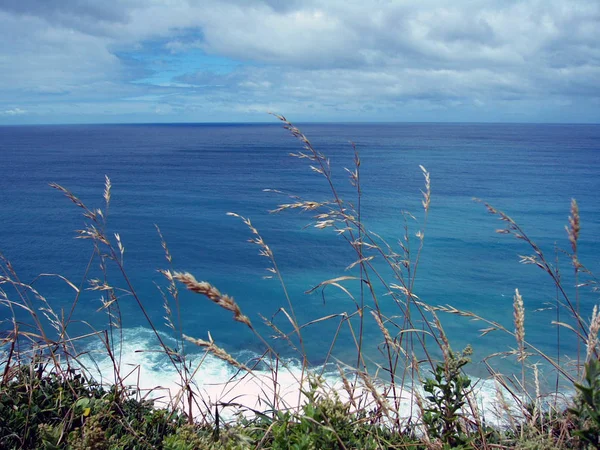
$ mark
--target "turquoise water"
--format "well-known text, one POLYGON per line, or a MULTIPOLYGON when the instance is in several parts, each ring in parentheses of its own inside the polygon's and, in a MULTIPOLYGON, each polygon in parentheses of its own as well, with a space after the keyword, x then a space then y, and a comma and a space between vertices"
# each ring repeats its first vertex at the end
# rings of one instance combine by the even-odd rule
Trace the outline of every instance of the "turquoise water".
MULTIPOLYGON (((324 295, 303 293, 325 279, 358 273, 344 270, 355 259, 348 245, 332 231, 311 228, 311 214, 291 212, 271 216, 268 212, 287 199, 263 189, 277 189, 317 201, 331 200, 328 184, 304 162, 287 155, 302 148, 279 124, 228 125, 123 125, 0 127, 0 250, 13 264, 23 281, 30 282, 40 273, 60 273, 79 285, 92 251, 90 241, 76 240, 74 231, 85 224, 80 210, 47 184, 55 181, 71 190, 91 207, 103 207, 102 194, 105 174, 112 179, 113 191, 109 217, 109 233, 119 232, 125 248, 125 267, 152 320, 167 334, 161 297, 154 283, 165 284, 157 269, 167 267, 154 224, 160 225, 174 259, 174 267, 208 281, 235 298, 246 315, 268 336, 259 314, 269 318, 287 301, 275 279, 264 279, 269 262, 258 255, 258 248, 248 243, 249 229, 226 212, 235 212, 250 218, 273 250, 301 323, 336 313, 356 311, 353 303, 341 292, 328 288, 324 295)), ((574 282, 567 258, 559 249, 569 249, 565 230, 571 197, 579 201, 582 223, 580 253, 582 262, 598 273, 600 201, 600 125, 419 124, 307 124, 300 127, 318 149, 331 159, 334 179, 343 197, 356 201, 344 167, 352 167, 353 151, 348 141, 355 142, 361 154, 362 204, 365 225, 394 244, 403 234, 402 210, 412 212, 418 220, 409 224, 412 237, 422 225, 421 193, 423 179, 419 164, 431 171, 432 201, 415 289, 420 298, 432 304, 449 304, 476 312, 512 328, 512 297, 518 287, 525 300, 527 339, 548 353, 556 354, 555 309, 556 290, 546 275, 535 267, 519 265, 518 254, 532 254, 523 242, 493 232, 503 225, 472 197, 482 198, 513 217, 553 260, 558 254, 567 291, 574 293, 574 282)), ((208 331, 219 344, 243 359, 262 353, 262 344, 224 310, 186 291, 181 298, 182 325, 185 333, 205 339, 208 331)), ((511 337, 496 332, 481 338, 478 330, 486 327, 454 316, 440 316, 455 348, 473 343, 476 359, 516 346, 511 337)), ((123 295, 121 302, 123 327, 131 350, 157 347, 146 332, 147 324, 131 296, 123 295)), ((337 318, 305 329, 307 352, 313 364, 322 364, 338 325, 337 318)), ((87 290, 77 306, 72 334, 90 330, 83 320, 96 328, 106 328, 106 315, 97 312, 100 293, 87 290)), ((74 293, 57 279, 43 278, 34 283, 57 309, 70 307, 74 293)), ((334 349, 334 356, 351 363, 355 355, 350 334, 343 327, 334 349)), ((364 332, 370 358, 379 361, 382 336, 372 324, 364 332)), ((587 318, 599 295, 584 287, 581 292, 582 311, 587 318)), ((564 354, 574 355, 575 348, 564 331, 561 347, 564 354)), ((383 309, 391 315, 395 313, 390 297, 382 297, 383 309)), ((275 344, 288 357, 296 355, 281 342, 275 344)), ((89 277, 101 276, 96 259, 89 277)), ((497 362, 510 370, 511 358, 497 362)), ((0 310, 0 318, 8 317, 8 310, 0 310)), ((161 362, 154 361, 152 367, 159 371, 161 362)))

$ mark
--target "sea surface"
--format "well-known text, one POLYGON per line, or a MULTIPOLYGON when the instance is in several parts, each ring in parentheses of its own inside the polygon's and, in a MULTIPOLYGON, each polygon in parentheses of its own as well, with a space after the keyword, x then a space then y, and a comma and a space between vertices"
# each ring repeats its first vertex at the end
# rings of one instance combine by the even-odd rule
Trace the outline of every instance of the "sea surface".
MULTIPOLYGON (((104 277, 97 257, 85 273, 93 251, 92 241, 74 238, 89 220, 81 216, 83 211, 48 184, 54 182, 70 190, 90 208, 104 208, 103 192, 106 174, 112 182, 112 195, 107 217, 107 235, 118 233, 124 247, 124 266, 130 281, 151 319, 173 348, 177 347, 176 334, 165 325, 163 299, 167 284, 157 269, 169 269, 155 225, 159 226, 173 257, 172 269, 189 272, 235 298, 241 309, 268 340, 274 331, 263 325, 261 316, 272 320, 285 331, 290 328, 279 308, 290 309, 278 278, 268 279, 270 263, 249 240, 253 236, 245 223, 226 214, 232 211, 250 219, 273 252, 298 320, 302 324, 327 316, 333 317, 304 328, 306 352, 315 367, 324 363, 331 348, 333 357, 350 364, 355 362, 354 344, 346 323, 339 328, 342 313, 353 314, 357 307, 341 290, 332 287, 309 294, 304 293, 324 280, 342 276, 359 276, 357 269, 346 269, 357 258, 346 241, 331 229, 315 229, 312 212, 268 213, 291 199, 266 188, 300 196, 303 200, 332 201, 331 189, 323 176, 311 170, 308 162, 288 155, 303 148, 279 123, 265 124, 97 125, 0 127, 0 250, 11 262, 23 283, 32 283, 56 310, 68 314, 76 293, 61 279, 38 274, 59 274, 88 289, 87 279, 104 277)), ((365 227, 387 240, 396 252, 408 224, 412 257, 417 256, 419 229, 425 236, 413 289, 422 301, 472 311, 513 330, 513 297, 516 287, 522 293, 526 312, 526 339, 553 357, 559 344, 563 359, 576 354, 573 336, 564 328, 558 341, 553 320, 570 321, 564 312, 556 316, 557 291, 551 279, 537 267, 519 264, 519 255, 533 254, 524 241, 494 232, 505 225, 472 198, 480 198, 512 217, 542 249, 551 263, 558 261, 565 290, 575 299, 575 286, 566 231, 571 198, 577 199, 581 214, 580 260, 592 271, 600 274, 600 125, 480 124, 413 124, 299 124, 315 147, 330 159, 333 180, 341 197, 357 205, 356 193, 344 168, 354 169, 352 141, 360 152, 361 208, 365 227), (421 203, 424 180, 420 164, 431 173, 431 208, 426 224, 421 203)), ((173 304, 174 323, 190 336, 207 339, 208 333, 221 346, 246 363, 264 351, 264 346, 245 326, 232 320, 232 314, 181 287, 179 313, 173 304)), ((168 369, 146 320, 124 280, 108 260, 109 283, 118 288, 124 343, 122 361, 144 366, 148 377, 161 381, 168 369)), ((439 315, 454 349, 472 344, 476 363, 492 353, 516 349, 514 338, 499 331, 480 337, 486 324, 451 315, 439 315)), ((72 336, 107 327, 108 317, 100 310, 102 291, 85 290, 76 306, 70 331, 72 336)), ((370 319, 365 331, 365 348, 370 361, 381 362, 382 335, 370 319)), ((583 317, 589 318, 600 295, 584 285, 578 296, 583 317)), ((200 375, 205 380, 222 379, 228 368, 215 360, 200 375)), ((514 356, 493 359, 495 365, 509 372, 517 367, 514 356)), ((292 361, 299 356, 280 339, 272 344, 292 361)), ((378 298, 387 315, 399 314, 390 296, 378 298)), ((373 262, 388 283, 397 283, 377 258, 373 262)), ((485 376, 483 364, 473 364, 472 375, 485 376)), ((344 284, 354 294, 359 293, 356 281, 344 284)), ((0 319, 11 317, 8 308, 1 308, 0 319)), ((1 330, 11 329, 9 321, 2 321, 1 330)))

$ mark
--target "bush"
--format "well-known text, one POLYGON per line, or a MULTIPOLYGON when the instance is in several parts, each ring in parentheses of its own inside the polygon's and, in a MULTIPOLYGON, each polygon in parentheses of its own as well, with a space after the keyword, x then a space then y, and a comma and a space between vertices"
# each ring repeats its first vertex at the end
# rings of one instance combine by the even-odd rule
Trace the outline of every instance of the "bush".
POLYGON ((115 387, 107 390, 75 372, 42 374, 36 366, 23 366, 13 373, 12 380, 0 387, 0 448, 49 449, 109 449, 125 448, 132 449, 152 449, 160 447, 165 437, 175 432, 177 428, 185 423, 185 419, 181 414, 155 408, 152 402, 133 399, 115 387))

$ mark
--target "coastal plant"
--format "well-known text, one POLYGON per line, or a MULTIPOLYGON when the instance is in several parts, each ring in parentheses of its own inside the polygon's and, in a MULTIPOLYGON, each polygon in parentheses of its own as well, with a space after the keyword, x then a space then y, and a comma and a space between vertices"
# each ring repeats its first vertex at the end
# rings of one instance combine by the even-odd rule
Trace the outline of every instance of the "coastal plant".
POLYGON ((569 412, 574 415, 580 428, 572 433, 595 448, 600 448, 600 361, 596 359, 592 359, 585 364, 584 373, 584 380, 580 383, 574 383, 577 390, 573 407, 569 408, 569 412))
POLYGON ((439 440, 445 448, 467 449, 472 439, 468 436, 466 424, 467 419, 462 411, 467 402, 468 391, 471 385, 471 379, 463 373, 463 367, 469 363, 472 349, 468 347, 458 354, 450 350, 445 361, 437 364, 431 378, 426 379, 423 385, 423 390, 427 393, 425 397, 426 403, 423 407, 422 419, 427 433, 430 439, 439 440))
MULTIPOLYGON (((356 269, 358 276, 341 276, 324 281, 307 292, 322 291, 328 286, 334 286, 343 291, 357 308, 355 313, 347 313, 340 324, 347 326, 354 339, 357 357, 355 366, 365 373, 369 373, 363 354, 364 350, 365 318, 372 315, 386 340, 382 349, 385 364, 380 368, 391 378, 384 394, 392 399, 394 410, 398 410, 403 387, 410 377, 416 380, 420 367, 413 364, 416 355, 420 360, 423 355, 432 369, 434 364, 429 349, 425 344, 424 335, 428 334, 439 348, 443 345, 435 324, 428 318, 414 291, 414 285, 424 242, 424 233, 431 201, 431 185, 430 176, 426 169, 421 167, 425 181, 422 204, 424 212, 423 226, 416 233, 418 241, 416 251, 411 250, 409 228, 406 224, 404 239, 399 242, 400 249, 395 249, 380 236, 366 229, 362 219, 361 159, 354 145, 354 167, 347 170, 351 185, 355 188, 356 198, 352 202, 342 198, 332 176, 330 160, 313 146, 309 139, 283 116, 276 116, 302 145, 302 151, 291 153, 292 157, 308 161, 310 169, 324 180, 332 199, 320 202, 291 195, 293 202, 280 204, 272 213, 294 210, 311 211, 314 215, 314 227, 323 230, 332 230, 353 249, 356 259, 345 270, 356 269), (383 312, 382 301, 387 295, 398 308, 398 314, 390 317, 383 312), (391 270, 393 280, 386 280, 376 260, 391 270), (356 297, 346 286, 347 282, 359 281, 359 291, 356 297), (356 317, 358 321, 357 328, 351 319, 356 317), (401 330, 392 336, 390 330, 401 330)), ((320 320, 329 320, 338 316, 331 316, 320 320)), ((396 417, 396 426, 400 426, 400 419, 396 417)))
POLYGON ((208 448, 207 442, 200 437, 197 431, 196 427, 187 424, 177 429, 175 433, 166 437, 165 438, 162 443, 164 450, 193 450, 201 448, 208 448))
POLYGON ((336 391, 324 393, 321 380, 309 375, 309 389, 304 392, 306 401, 299 412, 279 411, 274 418, 263 417, 255 426, 266 431, 261 440, 261 445, 274 450, 293 449, 359 449, 406 448, 419 449, 423 448, 418 439, 409 433, 397 433, 380 424, 374 423, 369 410, 353 410, 350 403, 342 401, 336 391))
POLYGON ((171 434, 186 422, 180 413, 175 414, 155 406, 152 402, 126 398, 114 387, 110 391, 75 372, 68 379, 55 373, 38 377, 32 367, 23 366, 7 385, 0 387, 0 448, 52 449, 65 448, 127 448, 152 449, 157 448, 165 437, 171 434))
MULTIPOLYGON (((355 250, 358 259, 347 268, 359 268, 359 276, 343 276, 324 281, 310 292, 333 285, 346 293, 356 306, 360 322, 357 332, 353 327, 350 314, 345 322, 355 339, 358 356, 356 366, 365 369, 362 352, 365 311, 370 311, 384 339, 382 353, 387 356, 387 363, 377 367, 389 376, 390 382, 382 393, 392 401, 392 410, 399 411, 398 401, 406 382, 418 378, 423 362, 436 371, 436 364, 430 353, 440 351, 447 365, 449 353, 444 349, 449 348, 442 326, 434 312, 441 311, 484 322, 488 325, 483 334, 502 331, 514 337, 518 345, 517 349, 488 356, 484 360, 494 379, 501 380, 500 386, 520 408, 519 421, 526 420, 534 427, 536 418, 541 416, 539 401, 541 395, 537 378, 531 382, 527 374, 529 358, 534 355, 546 362, 556 373, 556 390, 553 396, 558 397, 559 377, 572 383, 578 380, 582 361, 580 348, 584 342, 588 348, 587 360, 597 356, 598 319, 593 319, 588 329, 581 310, 580 291, 584 285, 597 286, 597 281, 591 272, 582 264, 577 253, 581 224, 577 202, 572 200, 567 233, 571 248, 567 253, 575 271, 574 295, 570 293, 558 265, 551 263, 542 250, 511 217, 486 203, 488 211, 497 216, 506 226, 497 233, 511 235, 527 244, 533 251, 532 255, 521 256, 521 263, 534 265, 545 271, 550 277, 558 293, 555 307, 557 347, 556 356, 548 355, 525 338, 525 306, 522 296, 516 291, 514 301, 514 331, 497 321, 488 319, 468 311, 462 311, 450 306, 436 306, 418 297, 413 290, 424 240, 424 231, 431 202, 431 183, 429 173, 421 167, 425 178, 423 197, 424 220, 416 235, 418 239, 417 252, 411 251, 408 226, 398 252, 387 242, 365 228, 361 220, 360 159, 355 147, 354 169, 347 169, 351 184, 356 187, 356 200, 348 202, 340 197, 334 183, 329 159, 313 147, 306 136, 282 116, 277 116, 288 130, 302 143, 303 150, 290 155, 308 161, 313 172, 324 178, 332 196, 332 200, 319 202, 292 194, 292 202, 280 204, 273 212, 296 210, 313 212, 316 229, 333 230, 355 250), (493 357, 515 355, 521 367, 521 376, 504 378, 488 364, 493 357), (561 328, 566 328, 574 334, 577 351, 575 371, 561 359, 561 328), (377 282, 398 307, 399 314, 390 317, 383 313, 379 293, 373 288, 377 282), (360 293, 358 298, 344 285, 354 280, 360 281, 360 293), (386 281, 381 272, 382 264, 390 268, 395 282, 386 281), (432 336, 434 345, 425 345, 424 336, 432 336), (530 402, 537 405, 532 415, 526 410, 530 402), (588 278, 585 283, 578 282, 583 274, 588 278), (562 310, 567 310, 567 318, 563 319, 562 310), (529 391, 535 386, 535 398, 529 391)), ((473 399, 465 395, 470 412, 480 429, 485 428, 473 399)), ((481 445, 485 445, 485 433, 480 433, 481 445)))
MULTIPOLYGON (((568 219, 569 224, 565 227, 570 245, 572 251, 562 250, 568 257, 574 270, 574 293, 570 292, 561 273, 558 262, 554 263, 547 257, 541 247, 534 241, 517 222, 505 213, 484 202, 488 212, 496 216, 504 223, 504 227, 496 230, 499 234, 512 236, 518 240, 524 242, 533 253, 526 255, 519 255, 521 264, 536 266, 548 275, 556 289, 557 295, 555 306, 556 320, 552 324, 557 326, 556 333, 557 338, 556 355, 553 359, 557 366, 561 364, 560 329, 566 329, 574 334, 577 350, 574 376, 568 375, 563 371, 557 371, 557 387, 559 375, 567 376, 570 381, 574 383, 580 376, 584 361, 581 352, 582 345, 587 345, 588 328, 586 324, 585 315, 581 310, 581 288, 586 286, 594 288, 599 283, 594 275, 581 261, 578 255, 578 241, 580 236, 581 224, 578 205, 575 199, 571 200, 570 215, 568 219), (586 275, 588 279, 584 282, 580 282, 580 275, 586 275), (568 315, 567 319, 561 316, 561 311, 566 311, 568 315)), ((542 355, 546 359, 550 359, 549 355, 542 355)), ((597 355, 596 350, 592 347, 592 351, 597 355)))
POLYGON ((80 398, 85 397, 93 399, 101 397, 104 393, 102 388, 83 378, 81 374, 70 374, 68 381, 61 375, 54 373, 47 375, 40 374, 35 366, 22 366, 12 371, 10 381, 5 385, 0 387, 0 447, 9 448, 36 448, 42 438, 47 445, 56 444, 57 438, 62 436, 71 427, 81 426, 84 416, 74 412, 74 404, 80 398))

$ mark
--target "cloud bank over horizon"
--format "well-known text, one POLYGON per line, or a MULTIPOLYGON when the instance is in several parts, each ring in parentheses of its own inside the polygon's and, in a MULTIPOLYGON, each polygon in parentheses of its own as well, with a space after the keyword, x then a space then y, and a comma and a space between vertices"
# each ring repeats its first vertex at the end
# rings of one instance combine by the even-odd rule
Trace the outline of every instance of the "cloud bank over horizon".
POLYGON ((267 111, 282 113, 297 121, 405 121, 600 122, 600 3, 596 0, 509 0, 502 2, 487 0, 460 0, 450 4, 439 0, 406 1, 294 0, 283 2, 272 0, 124 0, 119 2, 19 0, 4 0, 0 6, 0 119, 0 123, 155 122, 268 121, 267 111))

